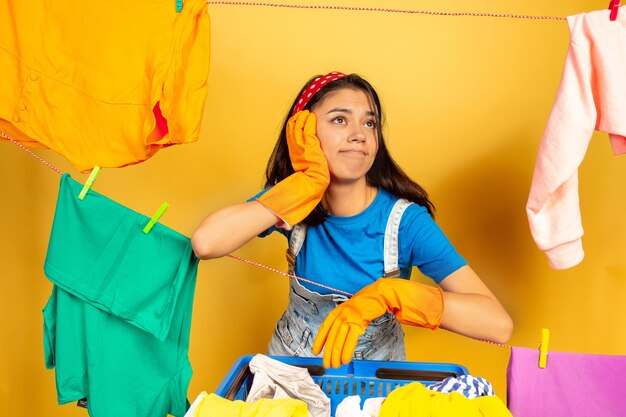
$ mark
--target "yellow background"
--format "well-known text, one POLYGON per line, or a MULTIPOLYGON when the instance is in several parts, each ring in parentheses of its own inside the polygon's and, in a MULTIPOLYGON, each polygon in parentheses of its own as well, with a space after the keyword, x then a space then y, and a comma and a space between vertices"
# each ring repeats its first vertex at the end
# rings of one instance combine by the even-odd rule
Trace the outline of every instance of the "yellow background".
MULTIPOLYGON (((626 289, 626 230, 626 162, 612 153, 605 133, 595 133, 579 174, 586 257, 581 265, 565 271, 551 270, 530 236, 524 209, 537 150, 558 86, 569 39, 567 24, 563 21, 473 17, 448 17, 363 11, 315 10, 243 6, 211 5, 211 63, 208 94, 200 142, 166 149, 142 164, 121 169, 104 169, 93 188, 130 208, 150 216, 164 200, 171 204, 161 222, 189 236, 209 211, 246 199, 261 189, 263 171, 284 116, 301 85, 313 74, 336 70, 360 73, 377 88, 387 115, 386 135, 389 148, 399 164, 428 190, 438 209, 437 219, 447 235, 503 303, 514 319, 515 329, 510 345, 537 348, 543 326, 552 330, 550 350, 611 354, 626 353, 626 317, 623 306, 626 289)), ((53 371, 44 369, 41 312, 52 288, 42 271, 60 177, 12 144, 2 143, 0 147, 1 214, 0 345, 0 409, 4 415, 59 416, 86 416, 86 411, 73 405, 57 406, 53 371)), ((287 300, 287 278, 229 258, 201 262, 195 299, 190 356, 194 372, 188 397, 214 390, 238 356, 263 351, 287 300)), ((497 394, 505 399, 509 350, 446 332, 406 328, 409 360, 456 362, 493 382, 497 394)), ((565 16, 605 8, 608 1, 412 1, 400 0, 319 2, 311 4, 565 16)), ((281 270, 286 269, 282 236, 253 240, 235 254, 281 270)), ((35 152, 83 183, 87 176, 77 173, 59 154, 39 149, 35 152)))

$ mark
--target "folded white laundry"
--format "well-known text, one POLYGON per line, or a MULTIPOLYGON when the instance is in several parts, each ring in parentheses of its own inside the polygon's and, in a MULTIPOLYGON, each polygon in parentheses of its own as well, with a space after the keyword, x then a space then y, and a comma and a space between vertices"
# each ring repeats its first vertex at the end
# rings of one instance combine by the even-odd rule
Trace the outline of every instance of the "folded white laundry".
POLYGON ((336 407, 335 417, 376 417, 379 415, 382 403, 385 399, 385 397, 366 398, 363 404, 363 409, 361 409, 361 398, 358 394, 353 396, 349 396, 343 399, 341 403, 336 407))
POLYGON ((367 413, 369 417, 377 417, 380 413, 381 408, 382 404, 386 397, 372 397, 374 398, 369 398, 365 400, 363 406, 363 410, 367 413))

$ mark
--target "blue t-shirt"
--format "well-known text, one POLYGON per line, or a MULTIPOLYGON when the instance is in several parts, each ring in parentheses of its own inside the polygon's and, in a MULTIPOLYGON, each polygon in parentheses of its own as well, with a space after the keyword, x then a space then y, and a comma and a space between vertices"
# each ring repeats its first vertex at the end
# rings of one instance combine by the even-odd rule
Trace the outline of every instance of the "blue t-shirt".
MULTIPOLYGON (((354 294, 365 286, 374 282, 384 274, 384 236, 388 218, 394 205, 398 198, 379 188, 376 198, 363 212, 353 216, 344 217, 331 215, 321 224, 307 227, 306 238, 296 260, 295 275, 334 288, 354 294)), ((437 283, 467 263, 458 253, 425 208, 416 204, 410 204, 404 213, 400 222, 398 242, 400 276, 409 279, 412 266, 416 266, 425 275, 431 278, 437 283)), ((333 291, 304 282, 300 282, 308 289, 325 295, 333 291)), ((264 237, 277 230, 289 238, 291 232, 273 226, 259 236, 264 237)), ((263 194, 265 190, 250 200, 263 194)))

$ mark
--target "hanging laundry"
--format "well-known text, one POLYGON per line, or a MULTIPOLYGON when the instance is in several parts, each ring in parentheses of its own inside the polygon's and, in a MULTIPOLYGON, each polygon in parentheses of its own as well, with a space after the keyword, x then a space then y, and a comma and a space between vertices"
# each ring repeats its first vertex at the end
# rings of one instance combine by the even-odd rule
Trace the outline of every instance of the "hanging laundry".
POLYGON ((511 413, 497 396, 483 396, 473 399, 469 399, 457 392, 447 394, 429 390, 419 382, 414 382, 393 390, 382 404, 379 417, 412 417, 416 416, 433 417, 512 417, 511 413))
POLYGON ((531 233, 538 247, 546 253, 550 267, 557 269, 571 268, 581 262, 584 256, 582 241, 583 230, 579 205, 578 186, 578 169, 584 157, 594 130, 608 132, 614 154, 626 154, 626 10, 619 13, 616 22, 609 21, 609 10, 601 10, 567 17, 571 37, 560 84, 552 110, 538 150, 532 183, 526 207, 531 233))
POLYGON ((330 417, 330 399, 313 380, 307 369, 287 364, 258 353, 251 360, 249 364, 250 370, 254 375, 253 381, 245 402, 254 402, 262 398, 280 399, 285 398, 295 398, 303 401, 308 405, 309 415, 313 417, 330 417))
POLYGON ((626 384, 626 356, 598 355, 556 352, 549 351, 546 368, 538 367, 539 351, 535 349, 512 347, 507 373, 507 389, 508 407, 515 417, 587 417, 591 416, 614 417, 623 416, 626 409, 626 397, 623 393, 623 388, 626 384))
POLYGON ((44 310, 44 349, 48 369, 56 367, 57 401, 61 404, 86 398, 89 414, 96 417, 165 417, 168 413, 178 417, 183 417, 187 408, 186 394, 192 371, 188 356, 189 337, 198 260, 193 253, 190 239, 159 223, 146 235, 142 230, 149 218, 133 211, 92 190, 80 201, 77 197, 83 187, 66 174, 62 178, 44 269, 46 276, 55 284, 50 298, 44 310))
POLYGON ((209 18, 205 0, 185 0, 182 12, 176 14, 174 1, 125 1, 87 2, 76 0, 21 0, 0 3, 0 129, 27 146, 49 148, 61 154, 81 172, 88 171, 97 165, 103 167, 120 167, 141 162, 151 157, 160 149, 171 145, 188 143, 198 140, 206 93, 209 64, 209 18))

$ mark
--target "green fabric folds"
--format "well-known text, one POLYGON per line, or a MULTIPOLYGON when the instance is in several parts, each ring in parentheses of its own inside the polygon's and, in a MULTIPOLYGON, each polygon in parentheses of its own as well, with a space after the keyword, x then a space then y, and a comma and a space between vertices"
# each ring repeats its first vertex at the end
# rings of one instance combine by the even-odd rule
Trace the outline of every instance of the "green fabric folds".
POLYGON ((181 417, 186 413, 186 393, 192 371, 187 355, 198 260, 194 255, 188 238, 161 224, 156 224, 149 234, 144 234, 142 230, 149 218, 133 211, 91 190, 83 201, 76 199, 83 186, 66 174, 62 177, 53 226, 44 268, 45 274, 55 285, 44 311, 44 344, 46 367, 55 367, 58 399, 60 404, 87 397, 89 414, 93 417, 164 417, 168 414, 181 417))

